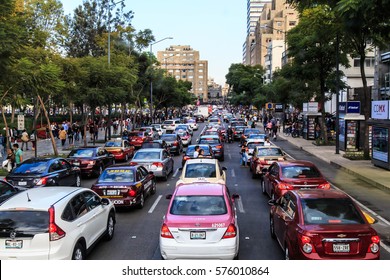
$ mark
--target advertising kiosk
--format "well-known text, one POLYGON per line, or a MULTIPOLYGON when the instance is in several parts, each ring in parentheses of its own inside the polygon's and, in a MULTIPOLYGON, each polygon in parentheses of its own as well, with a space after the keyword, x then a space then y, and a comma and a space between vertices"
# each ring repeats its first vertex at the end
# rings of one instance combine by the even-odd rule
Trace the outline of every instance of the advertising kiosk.
POLYGON ((317 122, 317 118, 321 116, 321 113, 318 112, 318 102, 309 102, 307 103, 303 103, 303 110, 302 115, 303 117, 302 122, 302 137, 307 140, 315 140, 315 127, 317 122))
POLYGON ((390 128, 390 115, 389 111, 390 107, 390 100, 383 100, 381 101, 372 101, 371 108, 371 118, 368 122, 372 127, 371 141, 372 145, 372 163, 377 166, 390 170, 389 138, 390 128))
POLYGON ((347 102, 339 102, 339 136, 340 150, 345 151, 359 151, 359 140, 360 122, 365 120, 365 116, 360 114, 360 101, 349 101, 347 102))

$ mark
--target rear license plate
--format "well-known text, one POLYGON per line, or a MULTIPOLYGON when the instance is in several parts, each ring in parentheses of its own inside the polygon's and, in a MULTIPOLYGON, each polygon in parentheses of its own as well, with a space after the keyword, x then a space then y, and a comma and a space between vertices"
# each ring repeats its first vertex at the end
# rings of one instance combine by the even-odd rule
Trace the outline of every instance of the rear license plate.
POLYGON ((190 239, 206 239, 206 232, 204 231, 191 231, 190 234, 190 239))
POLYGON ((5 243, 5 248, 8 249, 21 249, 23 244, 23 241, 21 240, 6 240, 5 243))
POLYGON ((27 182, 26 181, 25 181, 18 182, 18 185, 21 186, 26 186, 27 184, 27 182))
POLYGON ((78 162, 74 162, 73 165, 78 166, 81 164, 78 162))
POLYGON ((119 195, 119 190, 106 190, 106 195, 110 196, 119 195))
POLYGON ((338 253, 345 253, 350 252, 350 248, 349 244, 333 244, 333 252, 338 253))

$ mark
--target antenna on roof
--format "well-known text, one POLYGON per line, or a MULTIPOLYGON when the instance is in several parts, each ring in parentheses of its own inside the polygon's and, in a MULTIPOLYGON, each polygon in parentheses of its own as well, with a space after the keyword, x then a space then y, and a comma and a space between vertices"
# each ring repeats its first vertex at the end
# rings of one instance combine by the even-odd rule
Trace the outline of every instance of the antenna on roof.
POLYGON ((31 202, 31 200, 27 191, 26 193, 28 200, 28 202, 31 202))

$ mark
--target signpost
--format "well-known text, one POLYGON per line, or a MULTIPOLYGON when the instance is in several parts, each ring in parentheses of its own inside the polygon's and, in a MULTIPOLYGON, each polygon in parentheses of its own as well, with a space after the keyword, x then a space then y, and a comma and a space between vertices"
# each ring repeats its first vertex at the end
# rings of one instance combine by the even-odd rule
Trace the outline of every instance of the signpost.
POLYGON ((20 114, 17 116, 18 130, 24 130, 25 128, 25 120, 24 115, 20 114))

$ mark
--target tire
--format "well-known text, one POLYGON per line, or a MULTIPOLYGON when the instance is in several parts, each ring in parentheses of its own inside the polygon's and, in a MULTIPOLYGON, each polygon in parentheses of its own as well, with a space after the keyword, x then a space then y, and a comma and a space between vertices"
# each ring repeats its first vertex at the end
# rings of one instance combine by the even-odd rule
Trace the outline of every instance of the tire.
POLYGON ((138 203, 137 207, 139 208, 137 209, 142 209, 144 206, 145 198, 143 190, 142 190, 138 203))
POLYGON ((265 186, 265 184, 264 180, 261 181, 262 192, 265 196, 266 193, 265 186))
POLYGON ((75 247, 72 254, 72 260, 84 260, 86 257, 86 251, 84 247, 81 243, 82 242, 78 242, 75 246, 75 247))
POLYGON ((272 238, 274 239, 276 238, 274 226, 274 221, 272 217, 270 217, 270 233, 272 238))
POLYGON ((237 254, 234 258, 233 260, 239 260, 239 252, 237 252, 237 254))
POLYGON ((81 177, 78 173, 76 176, 76 180, 75 185, 77 187, 81 187, 81 177))
POLYGON ((157 190, 156 188, 157 184, 156 186, 156 182, 154 179, 152 182, 152 187, 150 193, 152 195, 154 195, 155 194, 157 190))
POLYGON ((107 241, 109 241, 113 239, 115 230, 115 218, 113 213, 110 213, 107 222, 107 226, 104 238, 107 241))

